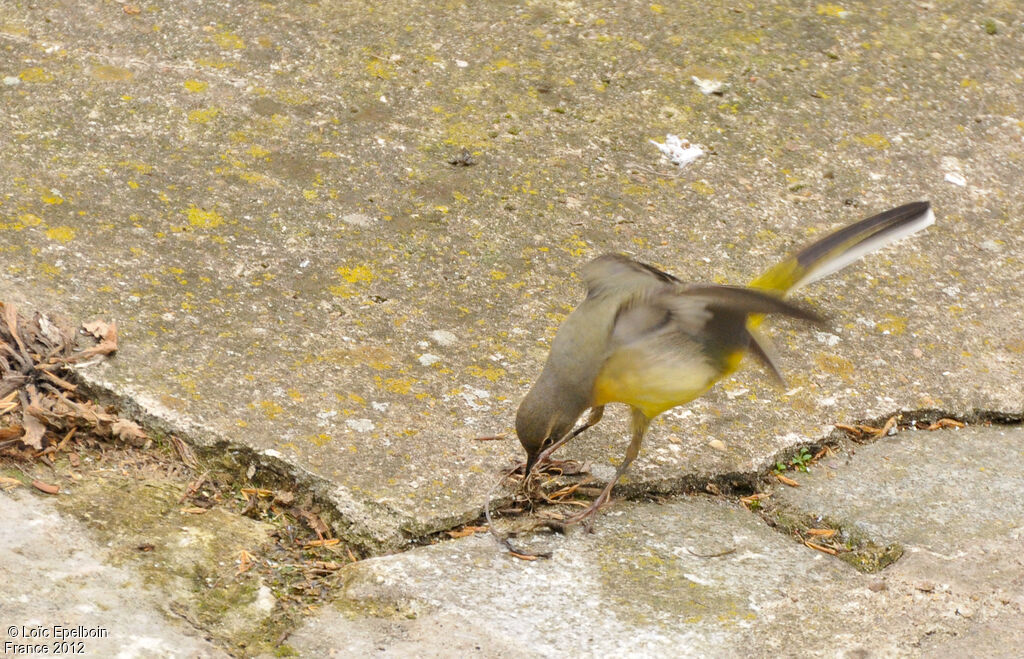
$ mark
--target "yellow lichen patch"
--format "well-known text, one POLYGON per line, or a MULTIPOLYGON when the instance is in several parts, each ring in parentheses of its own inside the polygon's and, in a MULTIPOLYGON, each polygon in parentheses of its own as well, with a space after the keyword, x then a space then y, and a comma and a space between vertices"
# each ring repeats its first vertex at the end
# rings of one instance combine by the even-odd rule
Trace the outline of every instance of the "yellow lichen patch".
POLYGON ((714 194, 714 190, 710 184, 703 180, 698 180, 691 183, 690 187, 696 192, 703 195, 710 195, 714 194))
POLYGON ((217 69, 230 68, 236 65, 232 62, 209 58, 198 58, 195 63, 199 66, 217 69))
POLYGON ((320 433, 313 436, 309 439, 315 446, 321 447, 329 443, 332 439, 331 435, 324 433, 320 433))
POLYGON ((29 213, 24 213, 26 214, 19 215, 18 219, 21 224, 25 226, 37 226, 42 223, 42 219, 36 215, 29 213))
POLYGON ((51 205, 59 205, 64 203, 64 198, 58 195, 54 194, 45 194, 41 196, 41 200, 45 203, 51 205))
POLYGON ((845 18, 849 12, 839 5, 828 3, 830 4, 820 4, 816 6, 817 14, 834 17, 845 18))
POLYGON ((505 370, 501 368, 493 366, 482 367, 475 365, 469 365, 466 370, 469 374, 478 377, 482 377, 494 382, 506 374, 505 370))
POLYGON ((266 418, 272 420, 284 412, 283 407, 274 401, 265 400, 259 402, 259 406, 266 418))
POLYGON ((49 239, 63 243, 69 242, 75 238, 75 229, 67 226, 58 226, 49 229, 46 231, 46 235, 49 239))
POLYGON ((374 280, 375 276, 368 266, 343 267, 337 268, 337 272, 345 281, 350 283, 365 282, 369 282, 374 280))
POLYGON ((490 273, 490 278, 497 281, 506 279, 507 273, 497 270, 492 270, 490 273))
POLYGON ((241 50, 246 48, 245 42, 242 38, 230 31, 223 31, 211 37, 214 42, 221 48, 229 50, 241 50))
POLYGON ((374 77, 386 80, 394 78, 396 74, 396 69, 390 62, 374 57, 367 62, 366 66, 366 70, 368 74, 374 77))
POLYGON ((665 10, 663 6, 659 4, 651 4, 649 8, 653 13, 658 14, 663 14, 665 10))
POLYGON ((98 65, 89 68, 89 76, 97 80, 108 82, 117 82, 130 80, 135 74, 128 68, 107 65, 98 65))
POLYGON ((54 76, 42 68, 40 67, 31 67, 20 72, 19 77, 23 82, 32 83, 46 83, 54 80, 54 76))
POLYGON ((193 123, 204 124, 208 123, 216 117, 220 113, 220 109, 215 107, 210 108, 190 111, 188 114, 188 120, 193 123))
POLYGON ((194 93, 201 93, 206 91, 209 85, 206 81, 190 80, 192 79, 184 81, 183 85, 187 91, 194 93))
POLYGON ((875 324, 875 328, 882 332, 897 335, 903 334, 906 328, 907 319, 904 317, 900 317, 889 314, 885 314, 886 319, 875 324))
POLYGON ((857 141, 867 146, 882 150, 890 148, 890 142, 882 135, 875 133, 855 138, 857 141))
POLYGON ((223 224, 225 220, 220 214, 213 210, 207 211, 192 205, 185 213, 190 224, 197 227, 215 228, 223 224))
POLYGON ((506 58, 501 58, 485 66, 484 69, 490 71, 499 71, 508 68, 512 68, 516 66, 516 64, 506 58))
POLYGON ((264 158, 270 155, 271 152, 267 149, 258 145, 251 145, 246 152, 251 156, 255 158, 264 158))
POLYGON ((408 394, 412 386, 416 381, 412 378, 382 378, 378 376, 374 378, 378 387, 389 392, 399 394, 408 394))
POLYGON ((839 355, 824 353, 819 353, 814 358, 814 362, 819 370, 835 375, 839 376, 845 379, 851 377, 854 371, 854 366, 851 361, 839 355))

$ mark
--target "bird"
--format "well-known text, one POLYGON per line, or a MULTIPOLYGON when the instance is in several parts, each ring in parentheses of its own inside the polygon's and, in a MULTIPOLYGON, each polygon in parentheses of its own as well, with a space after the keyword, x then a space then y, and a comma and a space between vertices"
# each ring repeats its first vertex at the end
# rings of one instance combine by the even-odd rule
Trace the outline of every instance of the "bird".
POLYGON ((587 295, 558 328, 542 371, 519 405, 515 421, 516 434, 526 454, 523 483, 529 482, 533 469, 564 444, 600 421, 606 404, 625 403, 631 410, 631 441, 613 477, 590 506, 565 522, 572 525, 586 520, 589 529, 598 510, 609 502, 613 488, 640 452, 642 441, 653 419, 665 411, 694 400, 738 368, 745 353, 751 352, 777 382, 784 383, 771 341, 758 329, 767 315, 780 315, 820 324, 825 321, 818 313, 782 299, 789 292, 831 274, 870 253, 930 226, 935 220, 929 201, 901 205, 840 229, 806 246, 753 279, 746 287, 708 284, 688 284, 659 269, 621 254, 604 254, 585 264, 580 273, 587 295), (576 429, 577 421, 589 410, 588 418, 576 429))

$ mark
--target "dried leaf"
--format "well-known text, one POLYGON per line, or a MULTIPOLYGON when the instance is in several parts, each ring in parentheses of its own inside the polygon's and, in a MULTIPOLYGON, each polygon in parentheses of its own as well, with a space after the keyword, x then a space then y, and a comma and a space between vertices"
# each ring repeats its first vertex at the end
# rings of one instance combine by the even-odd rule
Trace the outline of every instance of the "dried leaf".
POLYGON ((485 532, 489 528, 485 526, 467 526, 460 529, 447 531, 446 533, 452 538, 458 538, 467 537, 479 532, 485 532))
POLYGON ((195 514, 193 515, 205 514, 209 510, 204 508, 198 507, 189 507, 183 508, 180 512, 184 514, 195 514))
POLYGON ((198 462, 193 452, 189 446, 179 438, 174 435, 170 436, 170 440, 177 453, 182 462, 187 466, 194 469, 199 466, 198 462))
POLYGON ((21 437, 24 432, 24 427, 16 425, 4 428, 0 428, 0 441, 5 441, 21 437))
POLYGON ((81 361, 89 358, 95 355, 108 355, 117 351, 117 325, 115 321, 109 324, 100 321, 84 324, 83 327, 87 332, 100 339, 100 343, 94 347, 88 348, 78 353, 68 360, 71 362, 81 361))
POLYGON ((279 491, 274 494, 274 503, 284 506, 288 506, 294 503, 295 499, 294 493, 287 491, 279 491))
POLYGON ((827 529, 811 528, 806 531, 808 535, 823 537, 829 538, 833 536, 837 533, 836 529, 827 529))
POLYGON ((111 426, 112 435, 116 438, 125 441, 134 446, 138 446, 148 437, 139 425, 132 421, 124 419, 117 419, 111 426))
POLYGON ((61 347, 65 344, 65 339, 58 326, 51 321, 46 315, 37 313, 35 320, 39 328, 39 334, 53 347, 61 347))
POLYGON ((76 391, 77 386, 53 374, 46 370, 41 368, 37 365, 36 369, 40 370, 42 377, 47 380, 69 391, 76 391))
POLYGON ((3 476, 0 476, 0 489, 7 490, 12 489, 16 487, 24 485, 21 481, 15 478, 3 476))
POLYGON ((2 317, 12 337, 21 353, 27 353, 26 347, 21 338, 18 329, 18 316, 16 306, 10 303, 3 305, 3 312, 2 317))
POLYGON ((950 418, 942 418, 926 427, 925 429, 931 431, 948 428, 963 428, 967 424, 950 418))
POLYGON ((332 546, 336 545, 340 543, 340 539, 334 538, 328 539, 320 539, 303 543, 303 548, 320 547, 325 547, 332 546))
POLYGON ((28 387, 29 393, 29 397, 35 399, 31 405, 23 392, 20 393, 22 408, 22 422, 25 432, 21 439, 23 443, 37 450, 43 450, 42 442, 46 430, 45 426, 33 412, 38 412, 39 408, 35 405, 35 401, 38 400, 38 395, 35 391, 34 387, 28 387))
POLYGON ((268 497, 272 495, 273 491, 268 489, 256 488, 241 488, 241 493, 248 495, 253 495, 261 497, 268 497))
POLYGON ((796 481, 785 476, 781 474, 775 474, 775 477, 782 483, 788 486, 793 487, 799 487, 799 483, 796 481))
POLYGON ((329 527, 313 512, 305 510, 299 510, 298 514, 307 524, 321 539, 325 536, 329 536, 329 527))
POLYGON ((239 552, 238 567, 236 573, 238 575, 248 571, 254 564, 254 559, 251 553, 244 549, 239 552))
POLYGON ((91 322, 83 323, 82 328, 83 330, 98 339, 102 339, 109 330, 109 325, 105 322, 101 320, 96 320, 91 322))
POLYGON ((834 556, 838 554, 838 550, 828 547, 812 542, 806 540, 802 543, 808 547, 827 554, 834 556))
POLYGON ((41 491, 48 494, 54 495, 59 493, 60 489, 58 485, 50 484, 37 479, 32 481, 32 486, 41 491))

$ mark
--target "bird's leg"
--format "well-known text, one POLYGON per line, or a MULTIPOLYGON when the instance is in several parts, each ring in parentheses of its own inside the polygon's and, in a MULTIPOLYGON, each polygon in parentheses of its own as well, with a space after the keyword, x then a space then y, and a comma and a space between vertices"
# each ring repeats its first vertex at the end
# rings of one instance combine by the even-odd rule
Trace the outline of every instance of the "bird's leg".
POLYGON ((539 455, 536 464, 539 465, 548 460, 550 455, 560 447, 586 430, 597 424, 601 419, 603 414, 604 406, 592 407, 584 424, 554 443, 539 455))
POLYGON ((644 435, 649 425, 651 420, 637 408, 632 408, 632 439, 622 463, 620 464, 613 477, 595 500, 588 508, 566 520, 565 525, 569 526, 586 520, 585 528, 589 531, 594 517, 600 508, 609 502, 612 489, 626 471, 633 460, 638 456, 644 435))

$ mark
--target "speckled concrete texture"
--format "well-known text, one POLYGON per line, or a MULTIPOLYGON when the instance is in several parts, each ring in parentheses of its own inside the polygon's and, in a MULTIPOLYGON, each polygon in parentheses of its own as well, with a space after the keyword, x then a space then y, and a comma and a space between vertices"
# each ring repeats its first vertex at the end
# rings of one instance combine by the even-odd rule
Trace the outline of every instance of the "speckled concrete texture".
POLYGON ((906 433, 813 465, 809 474, 795 474, 799 488, 778 488, 772 495, 789 507, 865 530, 877 542, 898 542, 907 550, 902 559, 876 574, 866 574, 775 531, 737 503, 690 497, 662 505, 621 503, 601 518, 593 535, 576 530, 567 537, 540 534, 527 541, 528 546, 554 550, 551 560, 520 561, 500 550, 487 534, 351 565, 339 602, 319 613, 289 639, 290 646, 309 656, 344 656, 350 651, 373 649, 382 656, 444 656, 449 648, 479 656, 613 656, 775 657, 781 655, 847 657, 918 656, 1013 656, 1024 628, 1024 584, 1021 579, 1021 545, 1024 510, 1015 494, 1024 460, 1022 427, 992 427, 955 431, 906 433), (889 520, 883 527, 870 521, 889 520))
POLYGON ((199 657, 219 658, 230 656, 180 619, 168 616, 159 591, 148 588, 142 574, 129 568, 110 565, 109 551, 86 532, 85 528, 73 519, 63 516, 52 502, 35 496, 3 493, 0 497, 0 518, 4 531, 0 536, 0 576, 6 585, 0 608, 3 636, 4 657, 67 655, 71 656, 137 658, 159 657, 165 659, 199 657))
MULTIPOLYGON (((624 251, 692 280, 743 283, 814 235, 902 202, 930 198, 939 221, 925 233, 799 294, 833 319, 829 332, 773 323, 789 388, 777 391, 757 368, 746 369, 707 396, 657 421, 631 474, 634 491, 668 491, 718 474, 756 474, 785 448, 820 437, 829 424, 914 409, 1023 411, 1021 163, 1024 56, 1019 9, 1014 2, 672 5, 641 2, 484 4, 478 3, 27 3, 1 0, 0 91, 5 117, 0 166, 0 297, 77 317, 100 316, 120 322, 122 350, 110 364, 83 375, 142 406, 197 443, 232 442, 279 458, 323 490, 354 522, 348 534, 381 549, 476 516, 495 474, 519 453, 516 441, 479 443, 470 438, 510 429, 515 405, 536 376, 557 325, 579 300, 578 268, 601 251, 624 251), (681 171, 649 144, 669 132, 704 145, 711 153, 681 171), (693 78, 725 82, 719 94, 704 94, 693 78)), ((614 414, 565 453, 605 464, 619 459, 626 443, 623 415, 614 414)))

